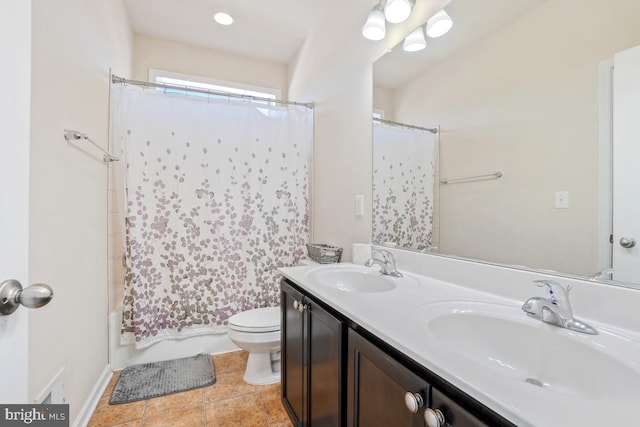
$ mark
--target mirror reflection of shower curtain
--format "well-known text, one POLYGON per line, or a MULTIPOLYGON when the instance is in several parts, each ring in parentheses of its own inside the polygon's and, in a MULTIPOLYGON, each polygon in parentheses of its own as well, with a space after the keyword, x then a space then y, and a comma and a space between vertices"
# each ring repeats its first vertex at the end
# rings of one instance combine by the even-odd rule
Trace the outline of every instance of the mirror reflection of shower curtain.
POLYGON ((434 186, 437 149, 437 136, 429 132, 373 122, 373 242, 396 245, 402 247, 421 250, 435 246, 433 231, 434 186))
POLYGON ((113 139, 122 144, 126 169, 126 220, 125 225, 127 270, 124 294, 122 336, 134 334, 136 347, 145 347, 163 339, 226 332, 226 320, 235 313, 257 307, 279 305, 278 267, 294 265, 305 255, 305 244, 309 239, 309 212, 308 185, 311 156, 313 112, 307 108, 258 106, 250 103, 208 100, 201 97, 160 93, 156 90, 134 86, 112 86, 113 139))

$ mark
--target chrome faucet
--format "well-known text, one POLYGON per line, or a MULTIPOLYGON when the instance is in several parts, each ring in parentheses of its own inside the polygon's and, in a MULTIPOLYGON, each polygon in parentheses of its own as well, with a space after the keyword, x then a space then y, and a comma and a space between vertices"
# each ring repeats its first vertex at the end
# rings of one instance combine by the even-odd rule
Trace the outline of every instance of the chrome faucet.
POLYGON ((599 334, 593 327, 579 320, 574 318, 569 299, 570 286, 566 286, 551 280, 535 280, 534 282, 538 287, 547 287, 547 298, 537 297, 530 298, 523 304, 522 309, 527 315, 547 323, 564 328, 579 332, 594 335, 599 334))
POLYGON ((364 265, 371 268, 374 264, 380 266, 380 272, 385 275, 389 275, 395 277, 403 277, 401 273, 396 269, 396 265, 395 260, 392 254, 385 250, 372 250, 372 257, 366 261, 364 265))

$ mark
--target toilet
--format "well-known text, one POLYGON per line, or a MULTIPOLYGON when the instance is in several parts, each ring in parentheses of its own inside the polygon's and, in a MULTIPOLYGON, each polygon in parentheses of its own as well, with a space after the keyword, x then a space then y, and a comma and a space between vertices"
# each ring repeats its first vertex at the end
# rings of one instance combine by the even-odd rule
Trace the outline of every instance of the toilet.
POLYGON ((245 382, 256 385, 276 383, 280 381, 280 356, 281 340, 280 307, 269 307, 249 310, 231 316, 228 321, 228 336, 235 345, 249 352, 244 378, 245 382))

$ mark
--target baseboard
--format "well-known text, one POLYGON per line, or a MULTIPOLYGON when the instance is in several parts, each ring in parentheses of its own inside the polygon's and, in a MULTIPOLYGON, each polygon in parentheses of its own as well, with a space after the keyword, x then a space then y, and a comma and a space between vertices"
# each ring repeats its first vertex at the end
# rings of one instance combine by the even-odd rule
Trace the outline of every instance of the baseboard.
POLYGON ((95 385, 94 386, 72 425, 75 427, 86 427, 105 390, 108 385, 113 373, 109 364, 104 369, 95 385))

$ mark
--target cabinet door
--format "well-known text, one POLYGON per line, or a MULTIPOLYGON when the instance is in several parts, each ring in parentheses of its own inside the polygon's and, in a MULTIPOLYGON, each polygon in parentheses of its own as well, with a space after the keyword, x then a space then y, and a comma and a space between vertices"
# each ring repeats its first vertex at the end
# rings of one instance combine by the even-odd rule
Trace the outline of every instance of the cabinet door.
POLYGON ((481 421, 468 411, 451 399, 436 389, 432 389, 432 398, 431 407, 432 409, 441 411, 447 426, 454 427, 486 427, 487 425, 481 421))
POLYGON ((430 388, 429 384, 353 330, 349 328, 348 337, 348 367, 347 426, 354 427, 415 427, 424 427, 424 403, 414 414, 409 410, 405 402, 405 394, 409 392, 420 396, 423 402, 428 404, 430 400, 430 388))
POLYGON ((316 304, 307 301, 306 310, 309 322, 309 419, 311 427, 338 427, 344 425, 343 421, 342 400, 343 381, 341 357, 342 353, 343 323, 316 304))
POLYGON ((282 401, 293 422, 294 426, 302 426, 306 416, 305 412, 308 405, 306 401, 307 373, 305 359, 305 344, 306 336, 305 329, 306 325, 304 314, 297 307, 303 302, 303 295, 283 281, 281 285, 281 308, 282 312, 281 327, 281 379, 282 401))

